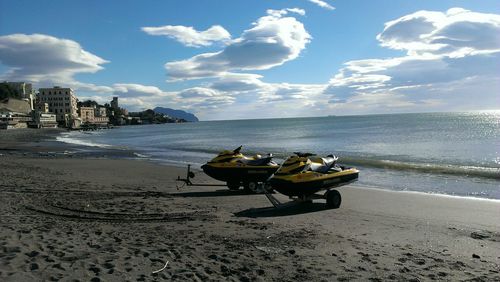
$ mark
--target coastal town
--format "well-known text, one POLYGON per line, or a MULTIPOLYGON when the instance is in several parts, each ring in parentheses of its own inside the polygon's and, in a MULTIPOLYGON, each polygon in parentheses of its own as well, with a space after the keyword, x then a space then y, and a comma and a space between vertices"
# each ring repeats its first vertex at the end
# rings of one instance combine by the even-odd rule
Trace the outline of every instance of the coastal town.
POLYGON ((73 88, 56 86, 48 88, 40 88, 36 92, 31 83, 21 82, 1 82, 0 87, 0 129, 31 128, 48 128, 61 127, 76 130, 83 130, 103 128, 108 128, 114 126, 162 123, 173 123, 186 122, 186 120, 153 111, 149 109, 142 112, 130 112, 126 109, 119 106, 119 97, 113 97, 111 101, 103 105, 91 100, 79 101, 73 88))

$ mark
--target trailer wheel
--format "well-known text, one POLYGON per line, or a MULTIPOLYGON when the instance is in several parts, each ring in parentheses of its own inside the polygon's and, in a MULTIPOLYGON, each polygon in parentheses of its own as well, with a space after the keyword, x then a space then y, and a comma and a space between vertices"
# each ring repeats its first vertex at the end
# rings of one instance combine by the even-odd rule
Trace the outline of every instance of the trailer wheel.
POLYGON ((251 182, 246 182, 244 183, 244 187, 245 191, 253 193, 257 193, 258 191, 258 184, 257 182, 249 181, 251 182))
POLYGON ((265 182, 261 185, 263 185, 263 190, 264 188, 266 192, 269 193, 273 193, 274 189, 270 183, 266 182, 265 182))
POLYGON ((340 193, 336 190, 331 190, 326 193, 327 207, 329 208, 336 209, 340 207, 341 203, 341 197, 340 193))
POLYGON ((227 182, 227 186, 229 189, 230 190, 239 190, 240 186, 241 186, 239 182, 227 182))

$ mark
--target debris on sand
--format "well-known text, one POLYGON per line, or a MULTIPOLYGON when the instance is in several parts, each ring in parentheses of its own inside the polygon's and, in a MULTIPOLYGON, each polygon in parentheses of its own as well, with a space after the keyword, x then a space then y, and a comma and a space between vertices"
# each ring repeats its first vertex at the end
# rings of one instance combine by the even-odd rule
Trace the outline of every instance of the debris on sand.
POLYGON ((169 262, 170 261, 167 261, 164 266, 160 269, 152 272, 153 273, 157 273, 163 271, 167 266, 169 262))
POLYGON ((474 231, 476 232, 472 232, 470 236, 471 238, 481 240, 486 239, 492 237, 487 232, 479 231, 474 231))

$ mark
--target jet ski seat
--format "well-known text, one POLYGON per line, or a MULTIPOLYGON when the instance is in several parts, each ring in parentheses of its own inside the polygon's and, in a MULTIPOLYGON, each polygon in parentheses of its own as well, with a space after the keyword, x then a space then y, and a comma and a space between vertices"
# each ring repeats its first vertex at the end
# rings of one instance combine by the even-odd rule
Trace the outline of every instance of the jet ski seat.
POLYGON ((325 158, 318 158, 313 161, 310 166, 310 170, 313 171, 321 173, 326 173, 333 167, 335 167, 336 162, 338 159, 338 157, 331 155, 330 155, 325 158))
POLYGON ((270 153, 270 155, 263 157, 261 155, 257 155, 253 158, 243 158, 238 160, 238 162, 248 165, 255 166, 262 166, 266 165, 270 163, 272 159, 272 155, 270 153))

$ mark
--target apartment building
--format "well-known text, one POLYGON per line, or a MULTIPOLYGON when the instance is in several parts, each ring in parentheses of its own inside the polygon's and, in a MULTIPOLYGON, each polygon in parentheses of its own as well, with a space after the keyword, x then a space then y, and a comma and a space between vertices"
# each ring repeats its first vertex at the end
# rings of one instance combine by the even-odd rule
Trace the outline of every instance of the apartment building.
POLYGON ((50 88, 40 88, 37 97, 38 103, 47 103, 49 108, 49 112, 56 114, 56 118, 59 123, 64 123, 67 127, 74 121, 72 120, 78 119, 77 104, 77 99, 74 92, 71 88, 64 88, 57 86, 50 88))

